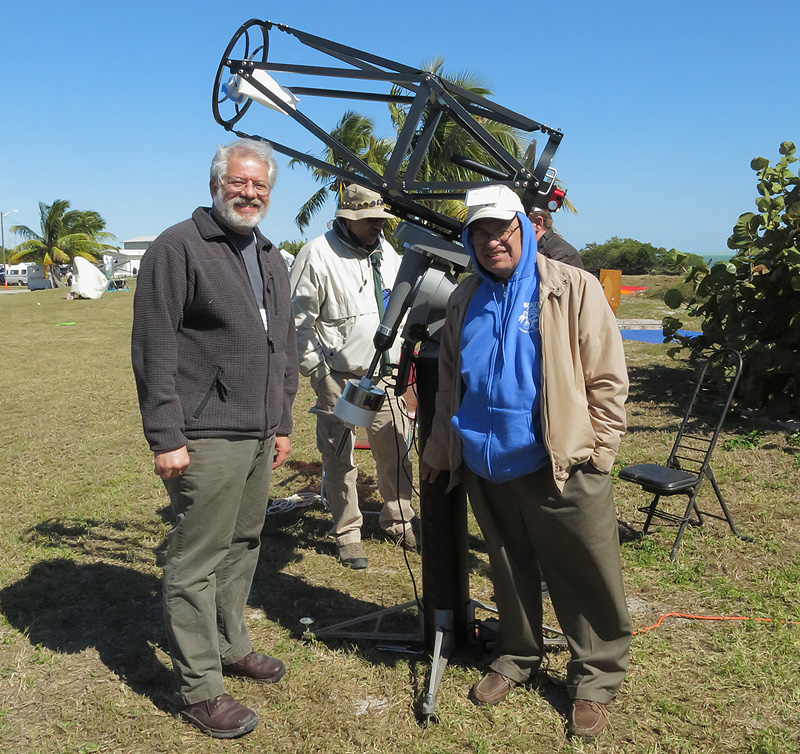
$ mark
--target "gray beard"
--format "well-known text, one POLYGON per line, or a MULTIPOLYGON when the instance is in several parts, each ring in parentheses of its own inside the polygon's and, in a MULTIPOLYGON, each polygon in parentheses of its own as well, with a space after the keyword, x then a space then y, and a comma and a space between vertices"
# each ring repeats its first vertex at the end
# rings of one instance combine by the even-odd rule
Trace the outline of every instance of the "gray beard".
POLYGON ((238 203, 247 203, 248 201, 238 197, 231 199, 225 199, 221 189, 218 189, 213 196, 213 206, 216 213, 223 223, 232 230, 243 235, 248 233, 261 223, 268 212, 269 208, 269 200, 263 203, 261 208, 256 215, 248 219, 243 218, 234 211, 238 203))

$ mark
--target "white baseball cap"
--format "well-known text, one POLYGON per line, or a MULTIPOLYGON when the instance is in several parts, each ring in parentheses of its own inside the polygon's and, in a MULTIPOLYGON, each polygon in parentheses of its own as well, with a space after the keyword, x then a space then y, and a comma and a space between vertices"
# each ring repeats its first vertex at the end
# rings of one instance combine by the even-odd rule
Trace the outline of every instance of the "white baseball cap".
POLYGON ((468 190, 465 199, 468 211, 465 227, 477 220, 487 218, 511 221, 518 212, 525 212, 520 198, 510 188, 504 185, 493 184, 468 190))

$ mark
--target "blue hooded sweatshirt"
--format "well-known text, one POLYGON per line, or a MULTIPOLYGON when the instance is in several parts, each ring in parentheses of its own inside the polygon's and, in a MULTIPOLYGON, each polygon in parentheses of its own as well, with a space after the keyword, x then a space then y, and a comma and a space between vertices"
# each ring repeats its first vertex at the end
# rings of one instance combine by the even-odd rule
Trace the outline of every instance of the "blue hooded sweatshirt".
POLYGON ((540 420, 541 362, 541 337, 539 329, 539 279, 536 265, 537 245, 532 224, 524 214, 517 212, 522 234, 521 257, 510 279, 502 282, 489 274, 477 261, 467 228, 463 230, 462 241, 483 281, 469 304, 461 335, 461 375, 464 387, 461 405, 452 420, 452 427, 462 440, 464 462, 474 473, 495 483, 502 483, 541 469, 549 462, 540 420))

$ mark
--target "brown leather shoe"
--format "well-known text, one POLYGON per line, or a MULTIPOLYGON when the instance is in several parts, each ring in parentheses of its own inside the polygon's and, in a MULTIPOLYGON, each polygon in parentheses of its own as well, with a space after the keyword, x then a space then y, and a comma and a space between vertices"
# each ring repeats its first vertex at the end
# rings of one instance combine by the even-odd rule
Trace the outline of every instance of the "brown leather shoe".
POLYGON ((230 664, 222 665, 222 671, 224 675, 243 677, 258 683, 275 683, 283 677, 286 669, 284 663, 267 655, 251 652, 240 660, 230 664))
POLYGON ((590 741, 597 737, 605 727, 608 721, 607 708, 605 704, 593 701, 579 699, 575 699, 568 720, 568 734, 573 737, 581 738, 586 741, 590 741))
POLYGON ((226 693, 200 702, 182 707, 178 710, 180 715, 208 736, 223 739, 240 737, 252 731, 258 725, 258 718, 255 712, 240 703, 226 693))
POLYGON ((517 684, 515 681, 495 671, 490 671, 470 689, 470 697, 474 703, 495 705, 503 701, 510 692, 517 684))

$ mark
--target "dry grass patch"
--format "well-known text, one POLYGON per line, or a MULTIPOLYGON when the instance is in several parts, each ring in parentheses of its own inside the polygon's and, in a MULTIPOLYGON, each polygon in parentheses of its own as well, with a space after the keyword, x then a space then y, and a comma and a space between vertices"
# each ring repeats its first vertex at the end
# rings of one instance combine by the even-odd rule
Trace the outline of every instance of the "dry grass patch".
MULTIPOLYGON (((255 645, 286 660, 290 672, 279 685, 267 688, 232 679, 229 690, 260 713, 261 725, 245 739, 222 743, 206 739, 169 714, 170 675, 160 616, 160 560, 169 523, 166 495, 151 471, 151 459, 141 435, 128 353, 131 292, 107 294, 98 302, 66 302, 59 290, 0 297, 5 337, 0 408, 4 516, 0 537, 0 750, 22 754, 256 751, 341 754, 356 752, 450 753, 589 751, 637 753, 688 752, 787 754, 798 751, 800 626, 668 619, 657 629, 635 636, 629 677, 613 708, 613 731, 595 746, 566 741, 563 728, 565 652, 548 651, 546 671, 498 708, 477 708, 467 700, 468 689, 481 674, 485 660, 478 650, 462 651, 446 672, 438 699, 439 724, 422 729, 414 717, 429 671, 426 656, 383 651, 371 642, 303 641, 300 618, 313 617, 318 627, 415 598, 403 552, 381 537, 374 514, 366 513, 365 544, 371 567, 362 573, 338 565, 326 514, 318 505, 268 518, 248 618, 255 645)), ((644 540, 639 535, 646 496, 634 485, 616 484, 626 583, 635 627, 644 629, 668 611, 800 620, 800 457, 786 426, 744 415, 729 424, 715 456, 715 471, 740 529, 757 541, 740 542, 718 520, 687 532, 675 564, 667 560, 675 527, 661 524, 644 540)), ((616 466, 666 458, 692 378, 690 364, 666 358, 664 346, 626 342, 631 377, 630 428, 616 466)), ((298 400, 291 461, 276 474, 273 497, 318 490, 320 466, 315 446, 311 391, 304 385, 298 400)), ((471 595, 491 602, 492 591, 485 551, 474 521, 470 520, 471 595)), ((626 299, 619 316, 658 318, 659 299, 626 299)), ((361 452, 364 508, 378 509, 370 454, 361 452)), ((407 560, 421 590, 421 558, 411 553, 407 560)), ((415 620, 407 614, 397 625, 409 629, 415 620)), ((701 504, 713 509, 715 499, 706 493, 701 504)))

